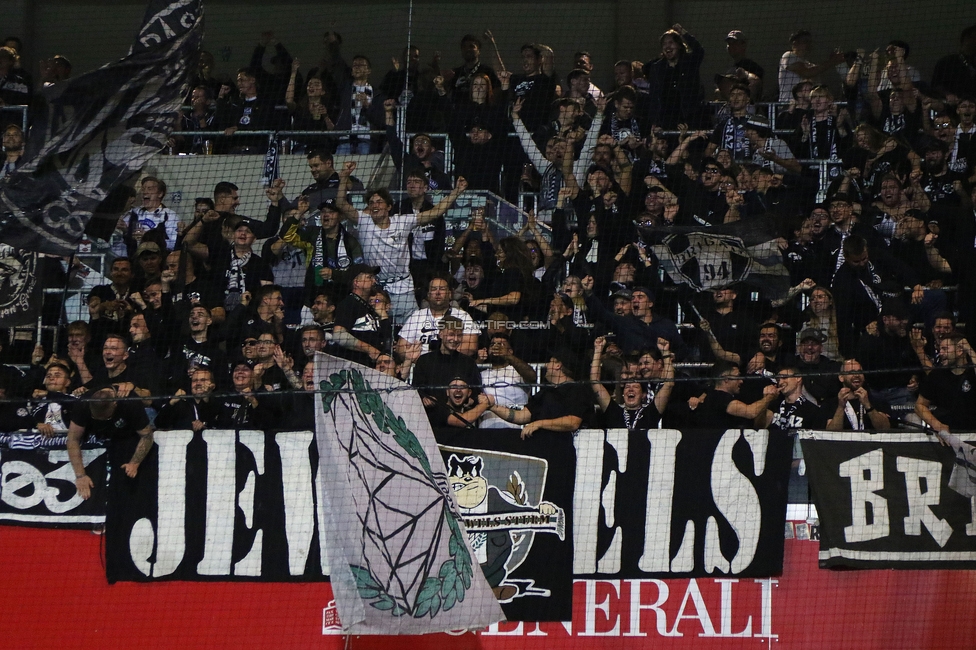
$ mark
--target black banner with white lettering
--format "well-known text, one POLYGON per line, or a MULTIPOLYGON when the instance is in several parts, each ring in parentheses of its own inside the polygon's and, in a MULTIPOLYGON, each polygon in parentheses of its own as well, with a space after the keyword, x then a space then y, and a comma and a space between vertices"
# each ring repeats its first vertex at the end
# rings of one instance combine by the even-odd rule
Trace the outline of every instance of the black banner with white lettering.
POLYGON ((782 573, 788 481, 792 454, 792 438, 762 430, 629 430, 580 430, 577 440, 577 470, 574 505, 574 572, 578 577, 677 578, 716 576, 768 577, 782 573))
POLYGON ((311 431, 281 432, 208 430, 200 431, 157 431, 155 437, 156 446, 140 467, 136 478, 121 477, 110 485, 106 525, 106 568, 108 581, 189 580, 315 581, 327 579, 328 571, 318 532, 326 512, 318 501, 313 478, 318 470, 318 451, 311 431))
POLYGON ((90 528, 105 522, 105 484, 107 465, 106 448, 95 445, 85 445, 82 450, 82 457, 88 476, 95 482, 92 496, 86 501, 77 495, 74 471, 69 461, 63 436, 48 440, 39 434, 2 434, 0 438, 0 524, 66 528, 90 528))
MULTIPOLYGON (((923 569, 949 568, 976 569, 976 501, 953 490, 949 481, 958 459, 950 448, 940 445, 935 437, 919 433, 811 432, 801 432, 801 443, 820 521, 820 566, 829 567, 923 569)), ((964 439, 970 439, 973 434, 961 434, 964 439)))

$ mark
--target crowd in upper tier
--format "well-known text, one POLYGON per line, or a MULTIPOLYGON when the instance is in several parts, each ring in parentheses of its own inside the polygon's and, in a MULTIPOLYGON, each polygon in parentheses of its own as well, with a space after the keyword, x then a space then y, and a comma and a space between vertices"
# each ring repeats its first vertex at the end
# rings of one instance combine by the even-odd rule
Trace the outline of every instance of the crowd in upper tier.
MULTIPOLYGON (((264 153, 268 140, 248 130, 306 131, 286 138, 307 160, 312 184, 287 196, 300 179, 276 179, 267 187, 268 210, 262 219, 238 215, 239 193, 232 177, 216 182, 212 196, 196 198, 192 222, 165 206, 166 179, 143 176, 107 241, 113 260, 87 298, 89 318, 67 324, 59 350, 36 349, 27 375, 8 366, 0 377, 8 394, 26 399, 103 389, 142 396, 166 426, 204 412, 158 396, 191 393, 213 413, 206 425, 287 427, 312 412, 285 399, 263 400, 263 394, 314 389, 307 360, 319 349, 370 365, 419 386, 433 423, 454 428, 516 426, 566 432, 587 422, 641 429, 669 419, 678 427, 723 423, 780 427, 887 428, 910 407, 931 428, 959 428, 976 415, 972 350, 962 325, 974 322, 976 251, 976 25, 962 31, 959 50, 940 59, 930 80, 921 80, 904 41, 892 40, 884 51, 835 53, 822 63, 810 61, 811 33, 794 32, 773 76, 747 57, 743 31, 728 32, 729 68, 714 76, 716 102, 707 102, 700 70, 704 52, 695 36, 677 24, 661 36, 661 56, 649 62, 616 61, 613 87, 602 91, 589 79, 595 63, 582 51, 565 77, 553 71, 553 50, 535 42, 520 49, 521 72, 493 69, 482 57, 483 42, 470 34, 461 39, 461 66, 422 65, 416 48, 377 82, 368 58, 354 53, 347 65, 340 34, 327 33, 323 60, 307 70, 267 33, 234 84, 213 76, 213 58, 203 52, 172 147, 188 153, 264 153), (766 228, 792 280, 785 295, 740 278, 729 259, 697 259, 714 290, 697 293, 664 272, 658 253, 665 238, 682 228, 703 231, 749 220, 766 228), (496 193, 530 212, 517 236, 501 236, 492 207, 472 208, 467 229, 449 235, 444 217, 465 191, 496 193), (399 172, 390 188, 364 187, 352 156, 389 151, 399 172), (682 369, 694 361, 711 364, 710 376, 697 382, 682 369), (542 382, 538 367, 545 366, 546 389, 532 396, 526 385, 542 382), (840 67, 843 79, 837 89, 821 81, 840 67), (262 65, 272 45, 271 71, 262 65), (771 111, 759 101, 778 98, 771 111)), ((13 125, 3 134, 8 169, 15 169, 24 134, 13 125)), ((13 78, 10 66, 9 42, 0 51, 0 78, 13 78)), ((92 270, 49 259, 52 278, 60 273, 92 270)), ((51 416, 45 401, 27 419, 51 416)))

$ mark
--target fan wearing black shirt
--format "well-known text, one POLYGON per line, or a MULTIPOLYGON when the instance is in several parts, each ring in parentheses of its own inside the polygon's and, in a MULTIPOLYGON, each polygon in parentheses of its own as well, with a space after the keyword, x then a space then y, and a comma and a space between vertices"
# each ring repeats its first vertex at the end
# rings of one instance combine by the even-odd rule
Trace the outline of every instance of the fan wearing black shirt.
POLYGON ((957 333, 944 338, 939 345, 941 367, 933 370, 923 379, 915 405, 915 412, 926 424, 936 431, 952 432, 971 428, 976 420, 976 371, 972 366, 971 349, 963 336, 957 333))
POLYGON ((690 398, 689 405, 693 412, 692 419, 694 427, 707 428, 752 428, 757 418, 764 416, 769 405, 780 393, 775 385, 767 385, 763 390, 762 397, 756 402, 748 404, 737 399, 743 383, 743 378, 737 366, 724 362, 717 362, 714 367, 715 387, 701 396, 690 398))
POLYGON ((154 424, 160 429, 190 429, 196 431, 215 426, 219 413, 220 405, 210 397, 215 387, 212 371, 208 368, 197 368, 190 373, 190 394, 194 398, 181 400, 180 396, 187 395, 183 389, 176 390, 175 397, 160 409, 154 424))
POLYGON ((619 404, 613 400, 609 392, 600 381, 603 350, 606 344, 606 336, 596 338, 590 376, 591 385, 596 397, 598 407, 604 413, 604 427, 609 428, 625 428, 633 430, 640 430, 656 428, 667 406, 674 385, 672 380, 674 376, 673 355, 669 352, 663 355, 663 372, 661 378, 663 382, 654 395, 649 395, 643 383, 627 379, 622 388, 623 404, 619 404))
POLYGON ((114 400, 121 396, 111 387, 96 391, 74 410, 68 432, 67 448, 69 459, 75 474, 78 493, 83 499, 89 499, 94 482, 87 476, 81 452, 81 442, 84 435, 107 440, 111 462, 114 469, 123 471, 129 479, 135 479, 140 465, 152 450, 154 428, 150 423, 143 407, 138 402, 128 401, 119 402, 114 400), (128 462, 122 462, 128 456, 128 462))
POLYGON ((794 367, 783 368, 776 374, 775 385, 780 396, 768 405, 764 413, 760 414, 758 422, 772 432, 789 433, 801 428, 822 429, 827 425, 827 419, 821 408, 815 403, 804 396, 803 378, 794 367))

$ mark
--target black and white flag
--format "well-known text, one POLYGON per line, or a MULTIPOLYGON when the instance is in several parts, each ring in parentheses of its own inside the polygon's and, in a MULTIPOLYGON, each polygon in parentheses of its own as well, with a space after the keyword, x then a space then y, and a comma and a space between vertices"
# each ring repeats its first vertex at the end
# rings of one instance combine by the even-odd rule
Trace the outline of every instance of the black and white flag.
POLYGON ((61 255, 72 253, 96 207, 113 189, 133 176, 165 145, 175 126, 194 52, 199 49, 203 19, 202 0, 152 0, 135 41, 125 58, 83 75, 42 89, 21 167, 0 181, 0 240, 17 248, 61 255))
POLYGON ((41 284, 38 280, 38 253, 17 249, 5 244, 0 244, 0 327, 11 327, 28 324, 36 321, 41 305, 41 284))
POLYGON ((675 283, 688 285, 697 291, 708 291, 737 282, 743 282, 763 289, 770 299, 782 298, 788 291, 790 278, 779 249, 775 221, 769 217, 760 217, 712 227, 641 227, 642 239, 647 242, 663 268, 675 283))

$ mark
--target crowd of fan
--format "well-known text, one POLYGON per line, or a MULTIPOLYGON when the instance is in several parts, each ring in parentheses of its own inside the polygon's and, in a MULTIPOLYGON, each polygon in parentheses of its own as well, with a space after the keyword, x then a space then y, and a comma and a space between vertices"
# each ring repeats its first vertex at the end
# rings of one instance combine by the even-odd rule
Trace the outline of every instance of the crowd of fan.
POLYGON ((176 146, 204 154, 212 141, 189 131, 225 131, 216 151, 260 151, 267 139, 241 140, 238 131, 290 128, 323 132, 293 139, 306 154, 313 183, 289 200, 281 178, 267 187, 268 211, 264 220, 237 215, 238 187, 226 180, 197 202, 190 224, 164 206, 165 180, 146 176, 117 224, 108 281, 89 292, 90 320, 68 324, 62 350, 37 348, 27 375, 8 366, 0 378, 7 393, 26 402, 4 404, 6 429, 66 430, 75 395, 108 390, 116 397, 141 397, 158 427, 299 428, 310 426, 315 385, 308 360, 319 350, 360 362, 416 385, 438 430, 521 427, 523 437, 593 425, 630 428, 723 426, 736 427, 878 429, 894 426, 912 406, 923 423, 941 431, 976 423, 975 355, 957 323, 973 323, 976 234, 976 25, 963 31, 960 51, 941 59, 929 84, 907 63, 909 44, 893 40, 885 52, 834 54, 823 65, 807 61, 812 36, 797 31, 779 65, 779 99, 788 102, 772 122, 755 111, 766 81, 762 67, 745 57, 746 37, 735 29, 726 38, 732 66, 714 80, 724 104, 712 115, 699 78, 703 51, 695 37, 677 24, 661 37, 661 56, 645 64, 620 61, 614 67, 615 89, 605 94, 590 81, 591 57, 581 51, 565 80, 552 70, 552 50, 536 43, 521 48, 522 73, 494 70, 482 60, 480 39, 464 36, 461 67, 422 66, 416 49, 374 86, 367 57, 343 61, 340 35, 328 33, 325 59, 302 79, 301 66, 267 33, 234 88, 212 76, 213 59, 203 55, 176 146), (792 288, 774 301, 763 288, 736 283, 732 269, 719 265, 716 290, 695 294, 664 275, 653 247, 673 227, 715 228, 749 219, 773 224, 792 288), (515 199, 529 188, 535 193, 533 210, 518 236, 497 237, 491 209, 473 208, 467 229, 450 244, 443 216, 466 190, 486 190, 515 199), (378 153, 385 148, 395 157, 401 201, 382 188, 364 188, 346 154, 378 153), (817 78, 840 64, 845 64, 842 103, 817 78), (455 158, 448 167, 429 132, 449 133, 455 158), (829 188, 799 160, 828 160, 829 188), (396 129, 400 111, 414 136, 405 154, 396 129), (683 369, 701 361, 711 369, 706 378, 691 376, 683 369), (260 68, 265 49, 274 43, 273 73, 260 68), (363 192, 363 210, 353 207, 352 192, 363 192), (288 105, 288 124, 273 108, 288 105))

